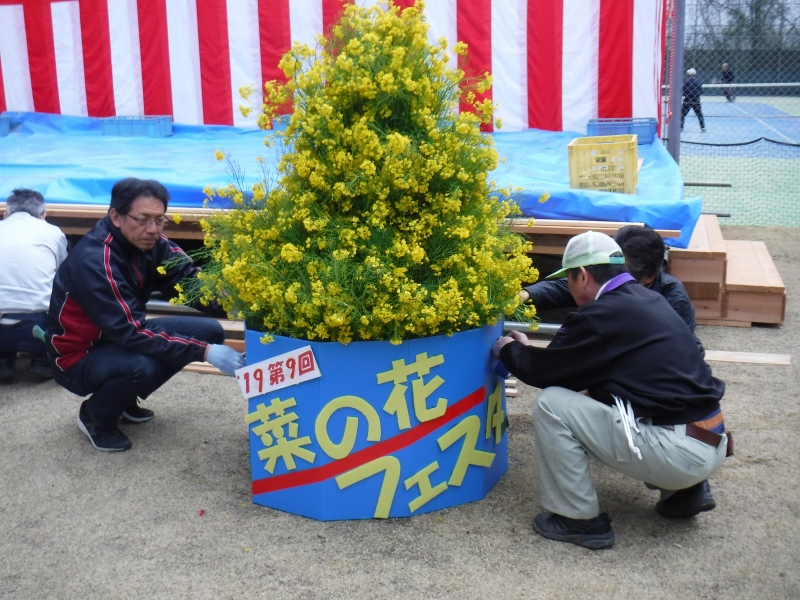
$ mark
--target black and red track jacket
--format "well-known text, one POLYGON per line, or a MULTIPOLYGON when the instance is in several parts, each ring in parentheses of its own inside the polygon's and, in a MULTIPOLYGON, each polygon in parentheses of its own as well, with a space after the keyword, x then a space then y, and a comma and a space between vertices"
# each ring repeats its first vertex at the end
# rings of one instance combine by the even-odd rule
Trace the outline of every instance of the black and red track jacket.
POLYGON ((80 361, 94 345, 111 342, 167 362, 183 362, 202 361, 208 344, 164 329, 158 325, 158 319, 146 321, 145 305, 154 289, 170 297, 177 295, 174 286, 185 278, 194 276, 200 270, 177 245, 170 242, 164 234, 153 248, 146 251, 135 248, 106 215, 75 247, 56 272, 48 317, 48 335, 51 355, 60 369, 64 372, 80 361), (172 267, 164 274, 157 273, 157 267, 181 254, 186 260, 172 267))

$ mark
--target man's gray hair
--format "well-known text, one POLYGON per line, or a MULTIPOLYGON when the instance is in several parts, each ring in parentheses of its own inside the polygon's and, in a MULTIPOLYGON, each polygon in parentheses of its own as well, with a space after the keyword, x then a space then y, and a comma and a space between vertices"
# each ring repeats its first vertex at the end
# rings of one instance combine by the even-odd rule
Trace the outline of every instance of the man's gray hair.
POLYGON ((28 189, 15 189, 6 201, 6 211, 9 216, 14 213, 19 212, 25 212, 37 218, 46 212, 46 203, 43 195, 39 192, 28 189))

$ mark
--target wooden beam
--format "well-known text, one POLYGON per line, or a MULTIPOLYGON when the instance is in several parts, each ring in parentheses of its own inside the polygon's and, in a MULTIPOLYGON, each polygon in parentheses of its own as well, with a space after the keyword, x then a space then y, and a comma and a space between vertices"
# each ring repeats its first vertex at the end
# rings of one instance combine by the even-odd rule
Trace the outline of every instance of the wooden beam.
POLYGON ((781 294, 785 293, 785 287, 766 246, 763 241, 744 241, 737 240, 726 242, 728 255, 728 270, 726 280, 726 289, 730 292, 755 292, 775 294, 781 294))
POLYGON ((718 351, 706 350, 706 361, 734 362, 741 363, 770 364, 787 366, 791 365, 791 355, 775 354, 740 352, 718 351))
POLYGON ((752 322, 746 321, 736 321, 725 319, 696 319, 696 325, 715 326, 728 326, 735 327, 748 328, 752 327, 752 322))
MULTIPOLYGON (((518 233, 542 235, 564 235, 573 236, 590 230, 605 233, 612 236, 621 228, 630 225, 642 226, 642 223, 634 222, 622 222, 575 220, 545 219, 522 219, 507 220, 511 225, 511 230, 518 233)), ((678 238, 681 234, 680 230, 656 230, 663 238, 678 238)))
POLYGON ((670 249, 670 261, 674 258, 685 258, 726 259, 726 243, 723 238, 717 215, 702 214, 698 220, 687 248, 683 249, 670 249))

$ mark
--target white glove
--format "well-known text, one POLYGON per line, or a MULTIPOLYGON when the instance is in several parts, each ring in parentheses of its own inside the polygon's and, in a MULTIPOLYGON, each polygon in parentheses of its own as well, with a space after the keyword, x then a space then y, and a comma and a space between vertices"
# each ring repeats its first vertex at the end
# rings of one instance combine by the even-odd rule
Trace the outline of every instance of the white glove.
POLYGON ((216 367, 221 371, 229 375, 233 376, 236 370, 240 369, 246 365, 245 355, 236 351, 228 346, 215 344, 209 346, 206 359, 210 363, 216 367))

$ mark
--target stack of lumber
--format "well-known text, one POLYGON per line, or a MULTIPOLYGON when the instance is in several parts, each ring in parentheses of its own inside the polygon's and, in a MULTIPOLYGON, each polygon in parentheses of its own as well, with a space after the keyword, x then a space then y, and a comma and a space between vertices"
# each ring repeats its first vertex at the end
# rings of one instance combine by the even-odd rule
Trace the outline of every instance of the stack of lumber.
POLYGON ((687 249, 670 249, 668 271, 684 283, 695 310, 698 324, 750 327, 753 323, 772 324, 782 324, 785 316, 786 293, 784 285, 766 246, 762 241, 724 240, 716 215, 701 215, 687 249))
POLYGON ((697 319, 720 319, 725 317, 725 286, 727 266, 727 254, 725 244, 717 217, 713 215, 701 215, 687 249, 670 249, 669 254, 668 271, 683 283, 695 309, 697 319))
MULTIPOLYGON (((701 215, 687 249, 671 249, 668 266, 669 272, 683 282, 695 308, 698 324, 749 326, 753 323, 782 324, 784 319, 786 296, 784 285, 764 243, 756 241, 724 241, 717 217, 713 215, 701 215)), ((526 236, 533 244, 531 254, 561 256, 570 237, 591 230, 602 232, 612 236, 623 226, 642 223, 538 219, 518 219, 511 221, 511 229, 526 236)), ((48 204, 47 220, 61 228, 66 234, 81 235, 87 233, 107 212, 108 206, 48 204)), ((202 240, 203 236, 199 221, 216 210, 199 208, 173 208, 167 216, 180 215, 179 223, 170 222, 166 234, 175 240, 202 240)), ((665 239, 680 237, 680 230, 656 230, 665 239)), ((6 205, 0 201, 0 213, 6 205)))

